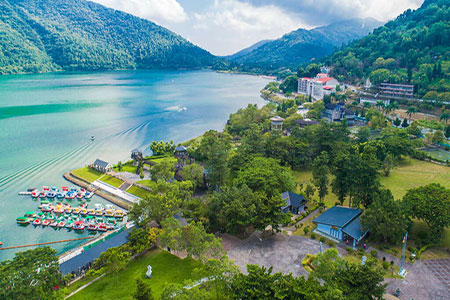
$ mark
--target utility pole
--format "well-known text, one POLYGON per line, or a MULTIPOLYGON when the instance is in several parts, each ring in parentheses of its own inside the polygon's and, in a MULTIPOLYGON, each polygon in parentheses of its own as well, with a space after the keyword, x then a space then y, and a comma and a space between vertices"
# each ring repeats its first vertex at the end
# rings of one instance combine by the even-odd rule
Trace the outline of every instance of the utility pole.
POLYGON ((400 263, 400 269, 398 273, 399 276, 405 277, 407 273, 407 271, 408 270, 404 269, 405 259, 406 248, 408 233, 406 232, 402 243, 403 243, 402 255, 400 263))

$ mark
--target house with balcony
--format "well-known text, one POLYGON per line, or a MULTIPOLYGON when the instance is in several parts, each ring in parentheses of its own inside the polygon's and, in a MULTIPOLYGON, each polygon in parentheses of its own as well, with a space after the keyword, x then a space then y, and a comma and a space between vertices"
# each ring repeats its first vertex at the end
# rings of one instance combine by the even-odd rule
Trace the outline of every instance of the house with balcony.
POLYGON ((379 87, 379 91, 382 95, 403 98, 413 98, 414 94, 414 87, 413 85, 403 84, 381 83, 380 83, 379 87))
POLYGON ((355 121, 355 113, 350 109, 346 108, 344 104, 342 103, 335 104, 333 103, 328 103, 325 105, 325 109, 322 115, 322 119, 330 123, 335 122, 341 122, 345 120, 347 120, 347 122, 349 126, 353 126, 355 121))

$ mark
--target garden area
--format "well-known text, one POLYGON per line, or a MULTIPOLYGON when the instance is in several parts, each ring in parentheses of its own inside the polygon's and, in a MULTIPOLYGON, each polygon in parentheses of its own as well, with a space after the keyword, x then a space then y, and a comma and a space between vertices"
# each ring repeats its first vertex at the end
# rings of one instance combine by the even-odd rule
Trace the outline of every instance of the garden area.
POLYGON ((108 175, 105 175, 99 179, 101 181, 110 185, 118 188, 119 187, 123 184, 123 181, 112 176, 108 175))
MULTIPOLYGON (((110 300, 108 299, 121 300, 131 300, 136 287, 136 279, 140 278, 150 285, 155 299, 159 298, 165 286, 170 283, 184 284, 185 280, 196 280, 200 277, 195 275, 194 269, 200 266, 200 263, 192 259, 181 259, 163 250, 158 249, 150 251, 139 257, 131 261, 125 269, 118 273, 118 278, 113 274, 109 274, 100 279, 68 299, 72 300, 83 299, 110 300), (152 266, 153 276, 149 279, 144 279, 148 264, 152 266)), ((84 283, 93 279, 87 278, 81 283, 70 286, 70 291, 75 290, 84 283)))
POLYGON ((127 191, 127 192, 136 196, 140 198, 144 198, 149 192, 139 187, 132 185, 127 191))
POLYGON ((72 174, 81 178, 91 183, 103 176, 104 174, 100 172, 89 167, 85 167, 71 171, 72 174))

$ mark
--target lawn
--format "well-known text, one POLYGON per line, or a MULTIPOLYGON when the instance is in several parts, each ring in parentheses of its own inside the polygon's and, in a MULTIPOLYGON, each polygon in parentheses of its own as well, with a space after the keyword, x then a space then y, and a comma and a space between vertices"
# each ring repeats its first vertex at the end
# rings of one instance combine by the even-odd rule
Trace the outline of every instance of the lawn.
POLYGON ((147 194, 148 196, 149 192, 139 187, 133 185, 126 191, 129 193, 141 198, 144 198, 147 194))
POLYGON ((405 159, 394 169, 388 177, 380 176, 380 181, 383 185, 391 190, 395 198, 400 200, 409 189, 424 185, 431 183, 438 183, 450 189, 450 168, 448 167, 414 159, 405 159))
POLYGON ((130 262, 126 269, 120 272, 117 279, 115 275, 109 274, 94 283, 68 299, 74 300, 83 300, 87 299, 104 300, 114 299, 115 300, 131 300, 136 287, 136 279, 141 278, 151 286, 155 299, 159 298, 165 286, 169 283, 175 283, 184 284, 184 280, 198 280, 200 276, 196 276, 193 270, 201 265, 200 263, 189 258, 181 259, 164 251, 157 249, 149 252, 137 259, 130 262), (148 265, 152 265, 153 275, 151 279, 145 279, 145 275, 148 265))
POLYGON ((110 185, 118 188, 124 182, 121 180, 116 178, 109 175, 105 175, 99 179, 101 180, 100 181, 104 182, 110 185))
MULTIPOLYGON (((409 189, 424 185, 431 183, 438 183, 450 189, 450 168, 432 163, 421 161, 414 159, 405 159, 392 171, 388 178, 380 174, 380 181, 382 185, 391 190, 395 198, 399 199, 403 197, 409 189)), ((294 173, 297 183, 305 186, 312 181, 312 170, 309 168, 301 170, 294 170, 294 173)), ((325 198, 325 203, 327 207, 335 206, 334 205, 337 201, 337 197, 332 193, 330 185, 328 194, 325 198)), ((328 180, 332 181, 332 175, 328 180)), ((317 199, 317 192, 315 196, 317 199)))
POLYGON ((165 157, 157 157, 155 158, 149 157, 145 159, 148 160, 156 164, 163 162, 169 162, 174 164, 174 166, 177 162, 177 159, 171 156, 170 157, 166 156, 168 157, 163 156, 165 157))
POLYGON ((140 180, 142 181, 137 181, 137 183, 148 187, 150 188, 154 188, 154 187, 156 183, 154 181, 150 180, 140 180))
POLYGON ((122 170, 120 171, 119 170, 116 164, 114 167, 114 171, 119 172, 123 172, 127 172, 135 174, 137 170, 137 166, 135 166, 134 167, 133 162, 132 160, 127 162, 123 164, 122 165, 122 170))
POLYGON ((75 175, 88 181, 89 182, 93 182, 103 176, 104 174, 98 171, 88 167, 84 167, 79 169, 77 169, 70 172, 75 175))

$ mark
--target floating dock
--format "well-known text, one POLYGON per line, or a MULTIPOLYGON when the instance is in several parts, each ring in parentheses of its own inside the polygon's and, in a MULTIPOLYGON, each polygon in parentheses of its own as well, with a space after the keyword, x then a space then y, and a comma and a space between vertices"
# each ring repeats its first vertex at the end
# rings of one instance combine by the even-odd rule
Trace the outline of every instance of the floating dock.
POLYGON ((40 243, 35 244, 23 245, 7 247, 0 247, 0 250, 4 250, 20 248, 31 247, 47 245, 59 243, 69 242, 74 241, 80 240, 91 239, 95 237, 89 236, 87 237, 77 238, 73 239, 69 239, 56 241, 40 243))

